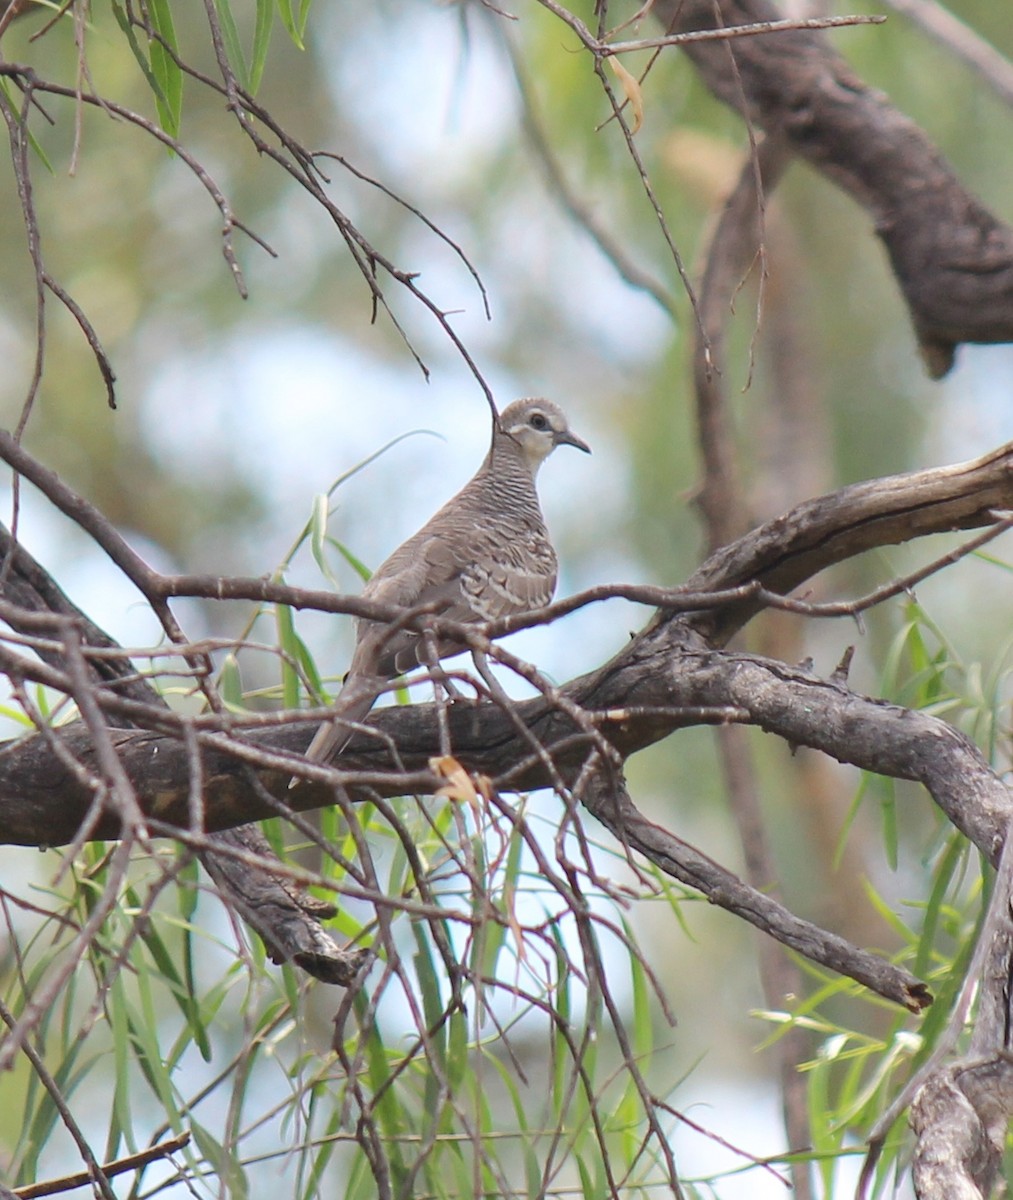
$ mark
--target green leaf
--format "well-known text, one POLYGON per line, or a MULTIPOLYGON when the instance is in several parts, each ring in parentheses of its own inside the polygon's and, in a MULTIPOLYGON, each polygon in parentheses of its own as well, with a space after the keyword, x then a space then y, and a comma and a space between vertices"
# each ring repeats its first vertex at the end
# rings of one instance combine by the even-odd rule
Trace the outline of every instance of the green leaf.
MULTIPOLYGON (((400 1147, 400 1138, 410 1127, 410 1122, 393 1085, 388 1053, 380 1036, 375 1020, 370 1019, 365 1022, 363 1044, 368 1080, 373 1093, 375 1110, 387 1141, 389 1158, 392 1168, 398 1171, 405 1169, 400 1147)), ((365 998, 359 996, 355 1002, 360 1021, 363 1021, 365 998)))
POLYGON ((279 647, 283 653, 281 657, 281 674, 283 706, 289 709, 298 708, 300 701, 300 684, 299 675, 294 665, 300 658, 300 645, 295 630, 293 614, 289 606, 280 604, 275 606, 275 615, 279 647))
POLYGON ((585 1200, 595 1200, 607 1194, 607 1188, 601 1163, 595 1159, 595 1171, 593 1175, 585 1162, 585 1156, 577 1154, 575 1158, 581 1183, 581 1190, 585 1200))
POLYGON ((557 940, 556 953, 556 979, 554 1005, 556 1016, 552 1032, 552 1068, 551 1099, 553 1107, 553 1119, 557 1124, 562 1118, 568 1093, 570 1050, 566 1033, 570 1028, 570 1019, 572 1010, 569 960, 560 938, 554 931, 557 940))
POLYGON ((893 779, 883 779, 883 795, 881 800, 880 811, 884 848, 889 866, 896 872, 898 864, 898 837, 896 792, 893 779))
POLYGON ((190 1130, 197 1146, 207 1162, 211 1165, 221 1181, 223 1194, 229 1196, 231 1200, 245 1200, 249 1193, 246 1176, 235 1156, 227 1151, 221 1143, 203 1126, 193 1120, 191 1113, 190 1130))
POLYGON ((291 39, 299 49, 305 49, 301 32, 299 28, 299 21, 293 6, 293 0, 278 0, 278 10, 283 24, 291 39))
POLYGON ((329 563, 326 550, 329 539, 327 529, 330 512, 329 495, 320 492, 314 498, 310 519, 307 526, 310 539, 311 553, 321 573, 335 591, 341 591, 341 582, 329 563))
MULTIPOLYGON (((340 1105, 334 1105, 323 1130, 323 1135, 319 1141, 319 1150, 307 1164, 305 1155, 298 1155, 298 1163, 301 1174, 305 1176, 298 1181, 297 1193, 301 1200, 317 1200, 322 1195, 327 1194, 328 1189, 322 1186, 322 1177, 333 1156, 338 1143, 336 1139, 343 1126, 342 1111, 340 1105), (303 1170, 308 1165, 309 1171, 303 1170)), ((319 1089, 313 1088, 310 1093, 309 1124, 311 1123, 320 1098, 324 1098, 324 1104, 320 1106, 326 1109, 327 1088, 319 1089)), ((350 1191, 345 1194, 355 1194, 350 1191)))
POLYGON ((232 12, 229 0, 215 0, 215 5, 218 15, 227 58, 241 87, 246 91, 251 91, 251 80, 241 42, 232 12))
POLYGON ((254 95, 258 91, 266 62, 273 22, 273 0, 257 0, 257 9, 249 87, 250 92, 254 95))
POLYGON ((158 82, 156 104, 163 129, 174 138, 178 136, 182 111, 183 75, 172 53, 177 51, 178 47, 169 0, 148 0, 148 12, 151 23, 158 37, 151 40, 149 51, 152 74, 158 82))
MULTIPOLYGON (((441 1021, 443 1006, 440 991, 439 977, 432 954, 427 923, 416 920, 411 922, 411 928, 417 948, 413 961, 422 996, 423 1015, 426 1026, 431 1031, 430 1042, 433 1054, 442 1073, 446 1065, 446 1027, 441 1021)), ((437 1081, 431 1072, 427 1080, 427 1099, 432 1100, 428 1085, 437 1081)))
POLYGON ((117 980, 110 992, 106 1007, 113 1041, 115 1088, 113 1098, 113 1111, 120 1127, 126 1132, 133 1128, 132 1118, 131 1087, 129 1066, 130 1022, 121 981, 117 980))
POLYGON ((468 1073, 469 1061, 468 1030, 468 1015, 462 1008, 456 1008, 449 1018, 447 1072, 447 1076, 452 1096, 456 1096, 460 1093, 468 1073))
MULTIPOLYGON (((46 1150, 59 1117, 59 1112, 49 1092, 39 1087, 37 1077, 32 1073, 32 1082, 24 1108, 25 1117, 35 1109, 30 1121, 26 1119, 22 1126, 22 1138, 18 1149, 23 1155, 18 1178, 19 1184, 36 1182, 39 1155, 46 1150)), ((77 1084, 88 1080, 98 1060, 93 1056, 81 1062, 75 1072, 74 1067, 85 1047, 81 1039, 75 1039, 67 1048, 66 1055, 53 1074, 53 1079, 63 1099, 69 1099, 77 1084)), ((40 1027, 40 1033, 49 1025, 46 1020, 40 1027)))
MULTIPOLYGON (((50 174, 56 174, 46 154, 29 128, 27 134, 30 147, 50 174)), ((0 88, 8 101, 12 109, 16 112, 22 100, 19 92, 16 99, 12 94, 9 79, 4 78, 0 80, 0 88)), ((24 713, 21 718, 24 719, 24 713)))
POLYGON ((4 704, 0 704, 0 716, 17 724, 28 727, 33 725, 31 718, 19 707, 4 704))
POLYGON ((233 652, 228 652, 223 661, 218 676, 218 686, 220 694, 224 703, 233 709, 240 710, 244 708, 244 702, 241 672, 237 655, 233 652))
POLYGON ((299 49, 305 49, 304 36, 310 7, 312 0, 299 0, 298 7, 294 0, 278 0, 278 9, 283 24, 292 40, 299 49))
MULTIPOLYGON (((201 1019, 200 1008, 191 986, 185 983, 177 968, 173 957, 153 922, 144 922, 140 928, 140 936, 147 947, 157 969, 154 981, 165 985, 177 1003, 190 1031, 192 1037, 205 1061, 210 1061, 211 1049, 206 1030, 201 1019)), ((185 963, 189 957, 188 951, 184 958, 185 963)))
POLYGON ((818 1063, 810 1073, 807 1099, 813 1151, 819 1156, 824 1195, 833 1195, 833 1178, 836 1168, 834 1156, 838 1148, 840 1133, 834 1126, 834 1110, 829 1091, 829 1072, 839 1043, 837 1039, 830 1039, 821 1049, 818 1063))
POLYGON ((922 931, 912 969, 921 978, 927 974, 935 954, 944 901, 954 875, 964 859, 968 844, 960 834, 954 834, 936 868, 933 884, 928 901, 925 906, 922 931))
POLYGON ((332 542, 346 561, 365 583, 371 578, 372 573, 368 567, 342 543, 332 539, 332 542))

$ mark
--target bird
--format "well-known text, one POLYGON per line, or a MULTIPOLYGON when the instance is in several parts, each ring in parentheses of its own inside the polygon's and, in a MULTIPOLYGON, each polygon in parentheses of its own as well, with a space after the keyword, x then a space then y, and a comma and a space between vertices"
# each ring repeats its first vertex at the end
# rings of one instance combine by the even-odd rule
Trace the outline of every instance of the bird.
MULTIPOLYGON (((551 601, 557 580, 557 558, 541 511, 535 483, 539 467, 559 445, 568 445, 590 454, 590 447, 571 430, 559 405, 543 398, 522 398, 508 405, 493 421, 491 446, 482 464, 471 480, 377 568, 362 591, 363 600, 407 608, 434 604, 434 614, 463 623, 482 623, 540 608, 551 601)), ((320 725, 305 754, 310 761, 326 763, 341 753, 351 739, 354 724, 363 720, 388 682, 419 666, 428 666, 467 649, 467 644, 444 637, 435 642, 415 629, 391 628, 388 624, 363 618, 357 620, 356 641, 350 665, 329 717, 320 725)))

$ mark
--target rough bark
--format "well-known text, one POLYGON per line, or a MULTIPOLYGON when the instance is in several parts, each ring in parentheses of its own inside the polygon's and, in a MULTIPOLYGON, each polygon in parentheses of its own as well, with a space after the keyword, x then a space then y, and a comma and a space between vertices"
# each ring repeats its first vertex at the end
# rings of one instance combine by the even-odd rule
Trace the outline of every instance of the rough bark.
MULTIPOLYGON (((822 31, 798 30, 721 42, 692 42, 683 48, 712 92, 758 127, 783 140, 792 152, 836 183, 869 213, 905 299, 926 364, 935 379, 948 373, 960 342, 991 343, 1013 341, 1013 231, 970 194, 924 132, 883 94, 862 82, 822 31)), ((668 31, 681 32, 783 19, 785 13, 769 0, 658 0, 652 10, 668 31)))
MULTIPOLYGON (((1002 838, 1009 795, 968 741, 940 720, 865 697, 801 669, 723 650, 725 643, 762 605, 756 598, 703 611, 679 612, 679 592, 672 592, 670 609, 663 609, 608 663, 558 690, 505 711, 495 704, 455 703, 447 714, 454 753, 465 765, 509 788, 531 789, 551 782, 546 762, 517 732, 517 715, 565 778, 576 778, 593 742, 590 727, 574 715, 588 712, 621 759, 698 719, 700 707, 730 706, 746 712, 750 721, 797 744, 805 744, 867 769, 924 783, 954 822, 994 861, 1002 838)), ((998 524, 1000 511, 1013 508, 1013 443, 971 462, 853 485, 799 506, 712 555, 686 584, 693 595, 753 580, 784 594, 823 568, 869 549, 937 532, 998 524)), ((212 715, 192 723, 200 741, 204 781, 203 819, 207 830, 228 828, 275 812, 269 792, 281 797, 292 766, 282 755, 300 753, 316 724, 312 720, 279 725, 271 715, 245 722, 212 715), (257 775, 269 793, 259 792, 250 782, 257 775)), ((42 736, 7 743, 0 754, 0 828, 3 842, 28 845, 58 844, 73 840, 94 799, 90 788, 61 765, 42 736)), ((377 736, 353 738, 341 762, 361 775, 357 784, 384 794, 435 789, 443 782, 427 768, 439 743, 437 712, 431 704, 376 711, 369 720, 377 736)), ((148 815, 186 829, 189 825, 187 748, 181 739, 182 720, 163 710, 150 712, 151 730, 110 729, 109 736, 148 815)), ((94 768, 96 751, 89 728, 77 723, 57 733, 74 759, 94 768)), ((285 799, 302 812, 332 801, 330 786, 309 781, 285 799)), ((94 837, 116 836, 119 818, 109 806, 94 827, 94 837)), ((24 676, 58 684, 59 674, 22 660, 24 676)), ((128 704, 103 691, 99 702, 114 709, 128 704)), ((165 593, 182 594, 177 578, 165 577, 165 593)), ((213 580, 191 591, 210 595, 213 580)))
MULTIPOLYGON (((243 720, 219 712, 188 719, 95 686, 93 700, 152 728, 118 729, 83 721, 6 745, 0 753, 0 837, 9 844, 50 845, 85 837, 115 838, 123 828, 124 810, 114 789, 102 789, 111 755, 142 818, 155 831, 189 837, 200 850, 220 850, 205 835, 278 814, 291 815, 335 802, 335 785, 351 800, 438 790, 447 781, 429 765, 444 736, 461 765, 503 790, 567 788, 630 846, 665 870, 788 945, 917 1011, 931 998, 919 981, 807 923, 622 804, 611 815, 593 781, 636 751, 689 724, 730 720, 752 723, 794 745, 811 746, 845 763, 923 784, 944 813, 995 862, 1012 812, 1010 793, 970 741, 939 719, 859 695, 847 687, 837 671, 827 680, 807 669, 728 650, 723 644, 757 609, 756 598, 702 609, 700 592, 758 578, 781 591, 827 565, 863 550, 922 534, 981 524, 1008 528, 998 508, 1013 508, 1013 444, 970 463, 857 485, 805 504, 712 556, 693 577, 693 592, 672 592, 646 628, 602 668, 524 704, 459 701, 446 712, 431 704, 378 710, 340 758, 341 773, 317 766, 301 787, 287 786, 317 723, 271 715, 243 720)), ((53 667, 21 659, 7 670, 73 691, 75 683, 53 667)), ((312 967, 316 960, 315 931, 303 929, 303 940, 290 951, 312 967)), ((239 898, 243 914, 275 913, 273 902, 239 898)), ((351 979, 361 963, 354 955, 336 965, 334 978, 351 979)), ((180 579, 167 576, 155 590, 181 595, 180 579)))

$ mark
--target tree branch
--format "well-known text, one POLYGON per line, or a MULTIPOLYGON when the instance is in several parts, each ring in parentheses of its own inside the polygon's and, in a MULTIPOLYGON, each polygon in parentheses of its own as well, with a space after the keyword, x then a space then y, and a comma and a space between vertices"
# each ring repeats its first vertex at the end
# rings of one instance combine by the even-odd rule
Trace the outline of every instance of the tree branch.
MULTIPOLYGON (((888 253, 895 276, 903 292, 929 373, 936 379, 948 373, 960 342, 989 343, 1013 341, 1013 231, 989 212, 962 184, 922 130, 892 105, 887 97, 859 79, 821 31, 795 30, 768 36, 686 44, 684 48, 713 94, 769 133, 785 139, 792 152, 812 164, 867 210, 888 253)), ((783 15, 771 0, 656 0, 652 11, 668 31, 675 33, 775 20, 783 15)))

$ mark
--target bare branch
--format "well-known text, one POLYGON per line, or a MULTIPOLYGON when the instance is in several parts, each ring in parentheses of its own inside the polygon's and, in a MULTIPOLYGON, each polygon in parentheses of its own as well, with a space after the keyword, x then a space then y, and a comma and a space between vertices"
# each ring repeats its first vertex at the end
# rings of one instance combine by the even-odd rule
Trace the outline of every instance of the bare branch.
MULTIPOLYGON (((188 1145, 191 1136, 189 1132, 185 1132, 136 1153, 102 1164, 97 1169, 106 1180, 127 1172, 137 1170, 155 1162, 169 1157, 188 1145)), ((19 1200, 32 1200, 91 1185, 95 1178, 89 1171, 15 1188, 12 1193, 19 1200)))
MULTIPOLYGON (((741 38, 723 44, 698 42, 683 46, 714 94, 772 135, 783 137, 793 152, 816 167, 867 210, 889 254, 896 278, 905 296, 926 365, 934 379, 946 375, 960 342, 994 343, 1013 340, 1013 231, 970 195, 921 129, 898 111, 882 93, 864 84, 819 31, 795 30, 768 37, 741 38), (734 55, 744 92, 741 96, 727 67, 728 53, 734 55)), ((777 20, 781 15, 771 0, 657 0, 653 13, 670 31, 685 32, 777 20)))
POLYGON ((606 227, 594 210, 571 184, 545 132, 540 116, 535 107, 535 99, 521 57, 513 40, 507 35, 503 39, 521 98, 523 115, 528 141, 543 170, 549 187, 565 211, 582 227, 626 283, 652 297, 659 306, 671 316, 675 311, 674 300, 662 283, 631 260, 622 244, 606 227))
POLYGON ((585 790, 582 798, 589 811, 611 830, 618 839, 644 855, 659 868, 705 895, 710 901, 741 917, 802 956, 861 982, 883 996, 917 1013, 931 1003, 931 993, 924 983, 887 960, 852 946, 844 939, 795 916, 774 898, 748 885, 707 856, 647 818, 635 807, 622 783, 609 780, 603 785, 585 790))

